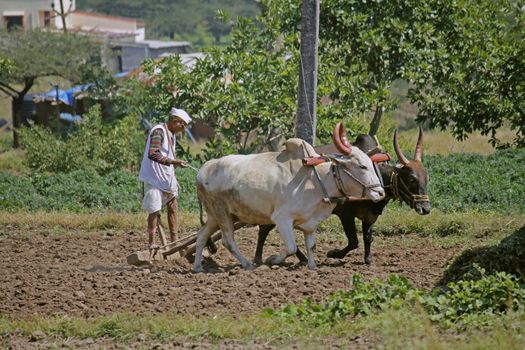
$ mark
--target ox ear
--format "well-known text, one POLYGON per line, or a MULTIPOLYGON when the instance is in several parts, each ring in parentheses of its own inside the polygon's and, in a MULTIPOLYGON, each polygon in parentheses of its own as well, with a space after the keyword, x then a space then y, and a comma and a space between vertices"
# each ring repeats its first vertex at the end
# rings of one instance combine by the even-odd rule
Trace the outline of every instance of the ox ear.
POLYGON ((407 165, 409 162, 409 161, 405 156, 401 150, 398 143, 397 134, 397 130, 396 128, 394 135, 393 143, 396 154, 399 160, 403 165, 407 165))
POLYGON ((337 123, 334 129, 333 135, 333 141, 335 146, 341 153, 346 155, 350 155, 352 150, 351 145, 348 140, 345 128, 342 122, 338 122, 340 123, 337 123))
POLYGON ((419 127, 419 134, 418 139, 415 150, 414 160, 421 161, 422 161, 423 145, 423 131, 421 127, 419 127))

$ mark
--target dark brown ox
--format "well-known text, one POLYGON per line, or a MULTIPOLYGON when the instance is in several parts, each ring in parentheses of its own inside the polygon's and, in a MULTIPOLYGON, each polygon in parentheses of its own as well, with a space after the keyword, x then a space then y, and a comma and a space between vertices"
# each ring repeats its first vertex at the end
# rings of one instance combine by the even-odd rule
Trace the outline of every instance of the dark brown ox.
MULTIPOLYGON (((327 256, 331 258, 343 258, 352 250, 358 248, 358 241, 355 218, 361 219, 365 254, 365 264, 372 263, 371 246, 373 238, 373 225, 381 214, 384 208, 391 199, 398 200, 407 204, 421 215, 429 214, 431 209, 430 202, 427 192, 428 174, 422 162, 423 144, 423 133, 421 127, 420 129, 413 160, 408 160, 399 147, 396 130, 393 140, 394 148, 400 164, 394 165, 384 162, 375 165, 381 176, 385 191, 385 199, 375 203, 368 201, 339 203, 331 213, 338 216, 343 226, 348 242, 347 246, 342 249, 335 249, 328 252, 327 256)), ((261 264, 264 242, 274 225, 261 225, 259 229, 258 242, 254 260, 255 264, 261 264)), ((375 153, 377 146, 371 137, 367 135, 360 135, 354 144, 368 154, 375 153)), ((317 153, 332 153, 337 152, 336 148, 330 145, 316 148, 317 153)), ((298 250, 297 255, 300 260, 305 261, 305 256, 298 250)))

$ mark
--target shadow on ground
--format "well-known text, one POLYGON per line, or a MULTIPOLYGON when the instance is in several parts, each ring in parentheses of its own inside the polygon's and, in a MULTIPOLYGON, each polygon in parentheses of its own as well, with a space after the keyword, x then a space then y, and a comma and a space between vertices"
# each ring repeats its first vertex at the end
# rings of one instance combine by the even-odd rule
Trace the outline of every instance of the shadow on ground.
POLYGON ((479 275, 474 267, 476 264, 485 269, 489 273, 503 271, 515 275, 525 282, 525 225, 510 235, 505 238, 498 244, 493 246, 481 247, 466 250, 454 260, 444 273, 442 278, 437 285, 444 285, 451 282, 468 279, 476 279, 479 275))

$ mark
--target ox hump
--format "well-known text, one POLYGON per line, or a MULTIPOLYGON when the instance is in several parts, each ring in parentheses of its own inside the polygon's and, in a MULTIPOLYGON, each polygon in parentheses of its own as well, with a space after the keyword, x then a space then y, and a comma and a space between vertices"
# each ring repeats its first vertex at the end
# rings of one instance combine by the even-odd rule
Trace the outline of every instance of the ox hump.
POLYGON ((292 138, 285 141, 284 146, 285 144, 285 150, 283 151, 289 154, 290 158, 294 159, 298 158, 302 158, 310 156, 312 157, 319 156, 314 149, 310 144, 303 140, 298 138, 292 138))

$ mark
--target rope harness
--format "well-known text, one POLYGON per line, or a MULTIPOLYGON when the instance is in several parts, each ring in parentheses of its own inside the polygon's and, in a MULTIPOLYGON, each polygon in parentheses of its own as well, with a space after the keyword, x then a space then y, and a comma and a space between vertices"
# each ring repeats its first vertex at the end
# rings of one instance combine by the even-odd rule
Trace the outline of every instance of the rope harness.
POLYGON ((399 175, 397 171, 393 171, 391 177, 390 182, 390 186, 394 197, 402 202, 405 202, 410 205, 411 208, 414 208, 417 202, 429 202, 430 200, 428 195, 423 195, 413 194, 409 189, 407 185, 399 175))
POLYGON ((337 197, 340 198, 344 198, 347 200, 365 200, 366 190, 375 188, 382 187, 380 183, 367 185, 365 184, 356 177, 338 160, 332 156, 324 156, 332 162, 331 167, 331 171, 335 181, 337 187, 339 192, 343 194, 343 197, 337 197), (355 197, 351 196, 345 191, 344 187, 344 183, 341 177, 341 170, 346 174, 352 179, 361 185, 363 189, 361 197, 355 197))
MULTIPOLYGON (((382 187, 380 183, 376 184, 366 185, 351 173, 335 156, 322 154, 322 157, 327 161, 331 162, 331 171, 338 189, 342 196, 336 197, 329 197, 327 190, 315 166, 312 166, 315 175, 320 185, 324 195, 323 202, 328 203, 341 203, 345 201, 353 201, 368 200, 365 196, 367 189, 382 187), (344 187, 344 183, 341 177, 341 170, 352 179, 361 185, 363 189, 361 197, 355 197, 348 194, 344 187)), ((303 140, 302 146, 305 154, 309 157, 311 156, 308 151, 303 140)))

